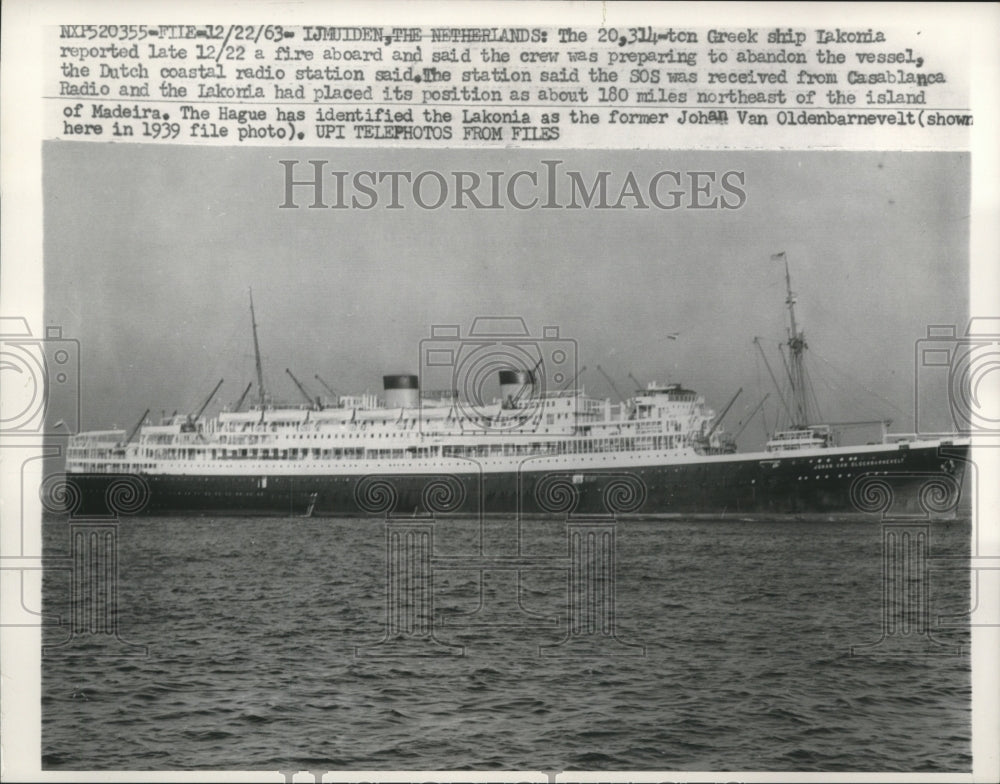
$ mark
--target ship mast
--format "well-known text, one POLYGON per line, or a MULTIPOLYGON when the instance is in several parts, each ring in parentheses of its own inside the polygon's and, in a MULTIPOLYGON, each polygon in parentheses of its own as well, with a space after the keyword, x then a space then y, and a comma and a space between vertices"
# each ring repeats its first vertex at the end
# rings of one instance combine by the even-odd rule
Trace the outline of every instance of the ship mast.
POLYGON ((250 290, 250 307, 255 358, 256 372, 258 384, 259 402, 263 418, 263 413, 265 406, 265 391, 261 357, 258 338, 256 321, 251 288, 250 290))
POLYGON ((791 287, 789 267, 786 254, 783 252, 777 255, 784 260, 787 295, 786 302, 789 311, 790 329, 787 343, 790 359, 789 378, 791 385, 791 397, 794 409, 792 429, 801 429, 807 427, 809 423, 807 393, 805 380, 804 361, 804 352, 807 346, 803 332, 798 330, 794 309, 795 297, 791 287))

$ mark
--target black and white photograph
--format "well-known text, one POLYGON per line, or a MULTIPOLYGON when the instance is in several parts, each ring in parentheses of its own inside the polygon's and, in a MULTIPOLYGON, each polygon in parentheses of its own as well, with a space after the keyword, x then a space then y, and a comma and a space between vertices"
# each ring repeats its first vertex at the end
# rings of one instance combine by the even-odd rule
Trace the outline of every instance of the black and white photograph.
MULTIPOLYGON (((860 773, 886 781, 987 781, 996 769, 995 678, 997 531, 992 499, 1000 310, 982 309, 997 265, 978 250, 985 222, 995 234, 996 205, 977 198, 986 157, 966 143, 893 150, 883 143, 782 147, 693 141, 750 121, 748 109, 652 108, 635 102, 597 109, 563 108, 443 108, 426 97, 449 61, 460 71, 464 51, 417 38, 437 67, 385 65, 431 109, 344 108, 339 100, 290 94, 278 105, 251 94, 209 96, 224 107, 164 97, 58 94, 58 131, 37 141, 38 263, 19 280, 5 238, 3 326, 4 631, 37 647, 21 647, 37 756, 8 780, 67 780, 67 776, 275 780, 767 780, 783 776, 838 782, 860 773), (593 122, 607 133, 634 122, 642 145, 559 143, 559 129, 593 122), (40 321, 9 295, 29 283, 41 302, 40 321), (455 124, 462 138, 419 138, 455 124), (669 121, 688 145, 648 126, 669 121)), ((329 51, 362 51, 365 27, 274 28, 276 63, 237 73, 251 85, 322 39, 329 51)), ((85 29, 59 28, 61 79, 73 85, 114 77, 85 29)), ((167 43, 166 26, 129 78, 156 87, 157 73, 196 67, 178 49, 212 45, 212 29, 167 43)), ((631 65, 655 50, 663 74, 686 40, 671 27, 645 49, 617 30, 599 56, 631 65)), ((801 108, 807 89, 788 87, 800 107, 755 112, 764 125, 805 123, 840 110, 801 108)), ((530 48, 543 29, 522 13, 524 35, 469 54, 503 63, 501 46, 530 48)), ((900 123, 959 116, 958 108, 892 108, 900 123)), ((209 83, 244 29, 230 24, 215 64, 193 55, 209 83)), ((703 22, 698 42, 757 43, 757 31, 723 33, 703 22)), ((828 47, 878 45, 877 33, 838 34, 828 47)), ((598 66, 583 94, 595 101, 605 75, 598 66)), ((512 80, 517 58, 488 78, 512 80)), ((17 718, 4 700, 5 730, 17 718)))

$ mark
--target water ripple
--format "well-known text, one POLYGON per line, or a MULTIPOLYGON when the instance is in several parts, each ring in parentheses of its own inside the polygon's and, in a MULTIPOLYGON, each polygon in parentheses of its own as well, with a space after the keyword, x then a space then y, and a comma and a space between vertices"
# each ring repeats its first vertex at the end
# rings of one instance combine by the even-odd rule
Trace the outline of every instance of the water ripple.
MULTIPOLYGON (((385 537, 378 521, 278 519, 135 518, 120 528, 119 626, 122 639, 149 646, 148 656, 107 656, 103 646, 84 642, 72 656, 45 656, 42 682, 43 768, 53 770, 499 769, 600 770, 968 771, 971 765, 969 657, 850 656, 850 646, 874 643, 881 635, 881 537, 877 526, 847 522, 624 523, 619 527, 615 619, 619 640, 645 645, 645 656, 538 656, 539 649, 566 651, 566 570, 524 572, 517 597, 503 595, 510 583, 464 571, 434 574, 434 594, 437 644, 425 651, 435 655, 464 644, 466 655, 356 657, 355 651, 385 639, 385 537)), ((952 570, 934 574, 933 617, 962 615, 970 597, 967 573, 952 570)), ((531 556, 567 553, 563 523, 538 521, 522 543, 531 556)), ((434 538, 453 553, 475 552, 479 523, 447 520, 434 538)), ((933 528, 935 553, 966 554, 970 527, 961 521, 933 528)), ((44 611, 68 617, 68 581, 45 574, 44 611)), ((44 528, 47 551, 58 555, 67 540, 64 520, 53 518, 44 528)), ((515 541, 509 523, 489 521, 485 528, 490 542, 515 541)), ((968 645, 968 627, 935 632, 943 642, 968 645)), ((44 629, 47 644, 66 638, 66 626, 44 629)))

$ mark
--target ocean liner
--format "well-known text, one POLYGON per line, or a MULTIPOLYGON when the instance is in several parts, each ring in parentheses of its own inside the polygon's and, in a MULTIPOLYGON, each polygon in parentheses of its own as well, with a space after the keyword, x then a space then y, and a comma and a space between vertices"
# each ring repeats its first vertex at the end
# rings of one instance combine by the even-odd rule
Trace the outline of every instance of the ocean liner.
MULTIPOLYGON (((274 404, 266 394, 252 294, 250 300, 257 387, 256 404, 243 407, 252 382, 235 405, 213 417, 202 416, 218 387, 196 414, 165 416, 159 424, 146 423, 147 412, 133 429, 83 432, 69 439, 65 478, 43 487, 43 498, 81 513, 165 513, 323 515, 607 514, 645 516, 770 517, 780 515, 827 518, 848 515, 952 516, 959 505, 970 439, 956 435, 889 434, 883 421, 880 441, 864 445, 838 446, 835 424, 813 423, 803 360, 807 345, 795 317, 795 301, 786 259, 788 334, 782 357, 788 385, 778 393, 790 426, 771 434, 762 451, 738 452, 734 438, 720 428, 721 419, 696 392, 677 383, 647 385, 619 402, 589 397, 571 381, 558 388, 544 380, 566 378, 545 366, 566 358, 562 351, 496 352, 497 339, 470 339, 458 349, 492 352, 492 362, 480 363, 499 384, 499 396, 485 403, 454 392, 434 394, 422 391, 418 375, 385 375, 383 395, 338 396, 317 376, 334 398, 314 399, 290 371, 286 371, 308 402, 300 406, 274 404)), ((457 372, 455 352, 445 352, 444 366, 457 372)))

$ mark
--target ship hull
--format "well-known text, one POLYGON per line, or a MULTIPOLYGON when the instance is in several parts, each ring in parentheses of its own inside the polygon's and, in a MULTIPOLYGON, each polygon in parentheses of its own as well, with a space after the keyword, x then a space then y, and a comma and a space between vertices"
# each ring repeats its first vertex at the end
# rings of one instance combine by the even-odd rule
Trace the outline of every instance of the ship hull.
MULTIPOLYGON (((527 462, 513 471, 483 471, 469 461, 444 469, 339 473, 260 472, 239 474, 66 474, 67 491, 57 492, 63 510, 82 515, 127 514, 287 515, 291 516, 536 515, 604 515, 654 517, 689 516, 732 517, 886 516, 949 517, 961 507, 968 446, 929 446, 894 445, 854 452, 842 449, 819 452, 715 456, 700 460, 650 465, 540 465, 527 462)), ((46 507, 57 512, 59 505, 42 497, 46 507)))

